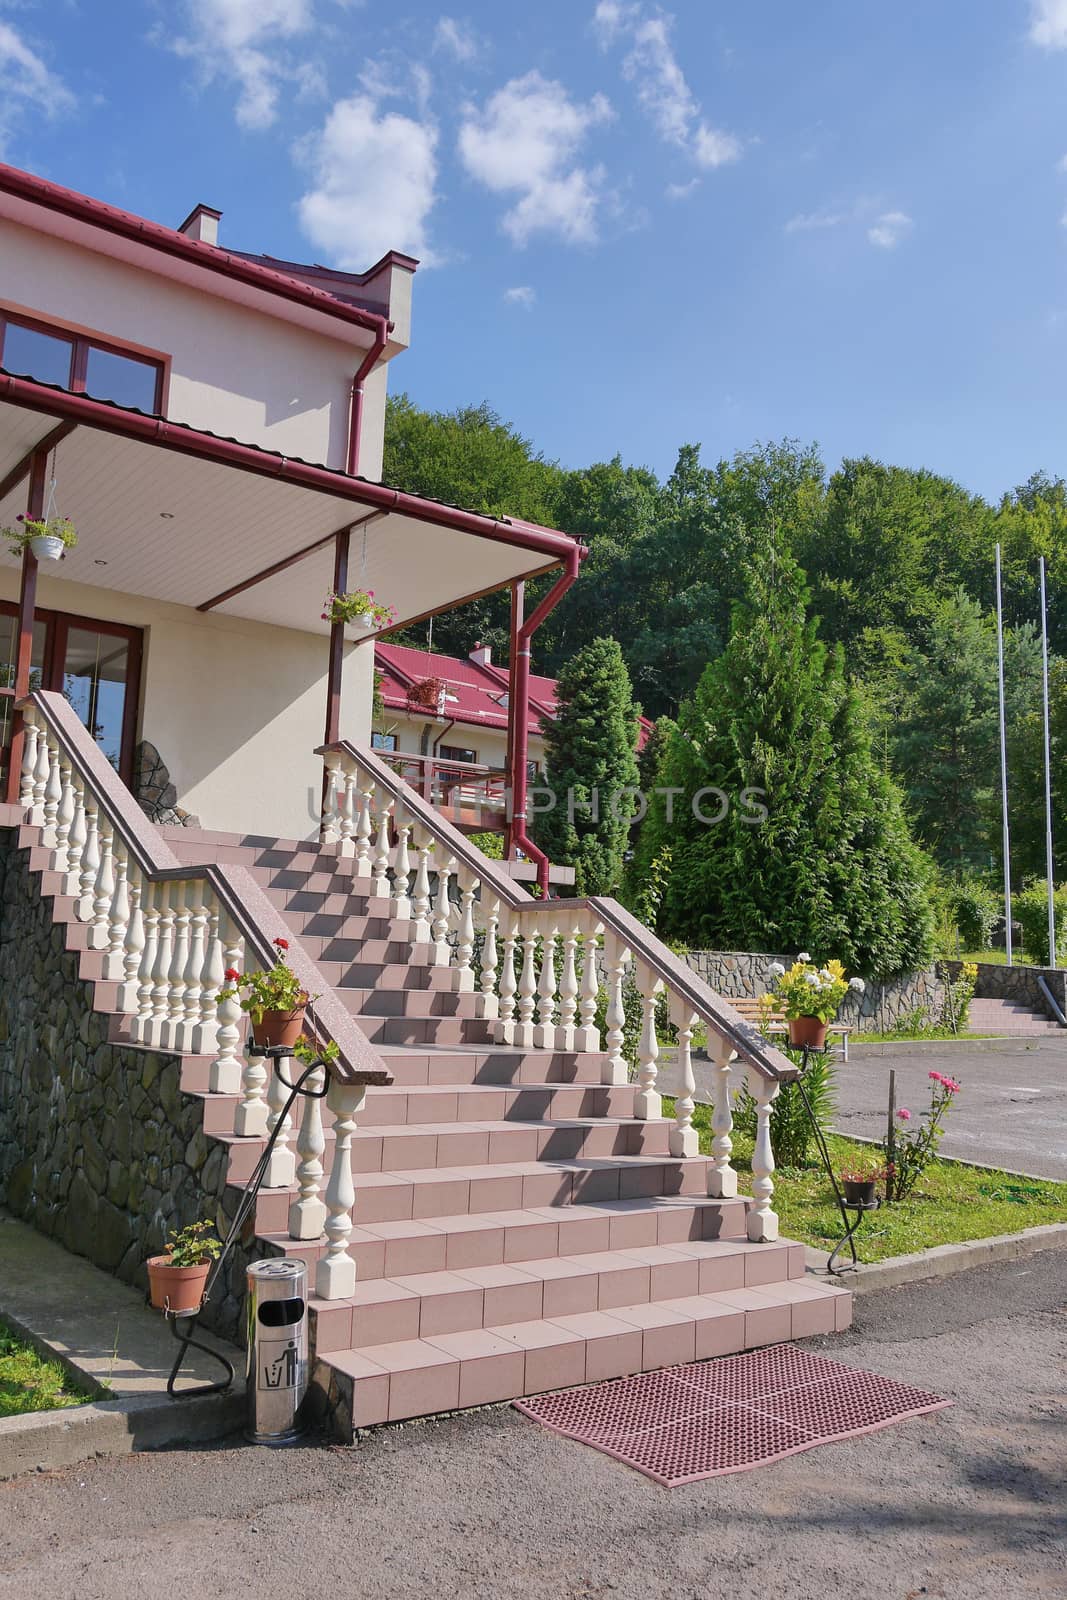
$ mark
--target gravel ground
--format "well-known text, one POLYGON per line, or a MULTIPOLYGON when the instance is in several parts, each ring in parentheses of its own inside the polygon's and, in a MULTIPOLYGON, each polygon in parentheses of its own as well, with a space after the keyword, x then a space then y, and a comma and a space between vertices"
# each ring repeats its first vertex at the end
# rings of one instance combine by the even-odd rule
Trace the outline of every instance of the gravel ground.
POLYGON ((1067 1596, 1066 1446, 1063 1392, 1067 1335, 1067 1251, 862 1297, 851 1333, 805 1345, 930 1389, 954 1400, 950 1409, 754 1471, 666 1490, 621 1465, 500 1409, 377 1432, 352 1449, 325 1446, 276 1452, 239 1445, 109 1460, 0 1485, 0 1595, 15 1600, 139 1600, 167 1592, 193 1600, 246 1600, 247 1596, 434 1597, 486 1600, 703 1600, 721 1593, 735 1600, 849 1596, 849 1600, 972 1600, 1067 1596))
POLYGON ((854 1058, 836 1068, 838 1110, 833 1124, 840 1133, 880 1139, 885 1132, 889 1071, 896 1070, 896 1103, 917 1115, 929 1105, 929 1071, 934 1070, 959 1078, 963 1088, 946 1122, 946 1133, 940 1147, 942 1154, 1067 1182, 1067 1037, 1043 1040, 1038 1048, 1008 1054, 967 1052, 965 1047, 950 1047, 940 1054, 896 1053, 891 1057, 854 1058))

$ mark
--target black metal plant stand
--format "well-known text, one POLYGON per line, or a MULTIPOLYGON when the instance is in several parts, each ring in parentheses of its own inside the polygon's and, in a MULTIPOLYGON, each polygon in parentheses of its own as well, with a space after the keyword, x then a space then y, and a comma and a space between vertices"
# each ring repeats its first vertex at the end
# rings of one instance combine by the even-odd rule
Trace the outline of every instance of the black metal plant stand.
POLYGON ((828 1259, 827 1271, 839 1275, 844 1272, 858 1270, 859 1264, 854 1242, 854 1237, 866 1213, 878 1208, 879 1202, 877 1198, 871 1203, 851 1203, 846 1201, 840 1189, 822 1130, 814 1113, 803 1083, 811 1058, 816 1055, 827 1056, 831 1049, 825 1046, 820 1049, 805 1044, 796 1082, 811 1124, 825 1169, 830 1181, 845 1230, 844 1236, 835 1246, 828 1259), (836 1259, 847 1243, 851 1256, 851 1266, 835 1267, 836 1259), (850 1221, 849 1211, 855 1211, 855 1217, 850 1221))

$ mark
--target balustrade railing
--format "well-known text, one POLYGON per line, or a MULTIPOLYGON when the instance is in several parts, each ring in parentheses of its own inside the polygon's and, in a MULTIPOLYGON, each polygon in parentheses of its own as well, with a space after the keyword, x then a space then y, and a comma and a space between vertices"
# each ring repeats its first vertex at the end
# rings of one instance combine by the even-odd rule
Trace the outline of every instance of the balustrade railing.
MULTIPOLYGON (((184 865, 144 814, 61 694, 38 691, 20 705, 25 725, 20 796, 28 821, 37 825, 60 891, 72 900, 89 949, 99 954, 102 980, 114 985, 114 1003, 131 1042, 163 1052, 209 1056, 209 1091, 241 1098, 235 1108, 235 1134, 263 1138, 281 1125, 266 1177, 267 1187, 300 1186, 289 1216, 290 1237, 305 1241, 326 1237, 329 1246, 316 1272, 316 1291, 325 1298, 345 1297, 354 1289, 355 1269, 347 1250, 353 1200, 350 1137, 368 1084, 393 1082, 385 1064, 253 877, 240 865, 184 865), (287 1090, 275 1071, 245 1051, 243 1013, 225 980, 227 969, 274 965, 276 938, 288 940, 288 961, 309 996, 308 1030, 320 1047, 335 1043, 326 1102, 334 1117, 336 1155, 323 1191, 325 1141, 319 1100, 303 1099, 295 1152, 290 1147, 292 1130, 282 1116, 287 1090)), ((386 867, 378 862, 378 879, 384 883, 386 867)))
POLYGON ((732 1095, 743 1077, 757 1105, 757 1134, 752 1162, 754 1203, 748 1215, 749 1237, 757 1242, 777 1238, 769 1117, 781 1082, 796 1075, 791 1062, 619 903, 608 898, 537 900, 498 863, 490 860, 374 753, 343 742, 320 749, 327 775, 320 835, 323 844, 354 858, 354 872, 403 925, 412 944, 430 945, 433 963, 450 968, 452 990, 473 995, 475 1015, 491 1022, 496 1042, 514 1047, 602 1053, 602 1082, 615 1085, 629 1081, 632 1061, 637 1083, 634 1116, 645 1121, 663 1116, 658 1076, 662 1006, 676 1035, 680 1083, 668 1145, 676 1157, 695 1157, 693 1042, 698 1029, 706 1033, 714 1083, 712 1164, 708 1192, 721 1197, 737 1195, 737 1175, 731 1165, 732 1095), (626 1000, 630 985, 640 998, 641 1022, 635 1049, 628 1050, 626 1000))

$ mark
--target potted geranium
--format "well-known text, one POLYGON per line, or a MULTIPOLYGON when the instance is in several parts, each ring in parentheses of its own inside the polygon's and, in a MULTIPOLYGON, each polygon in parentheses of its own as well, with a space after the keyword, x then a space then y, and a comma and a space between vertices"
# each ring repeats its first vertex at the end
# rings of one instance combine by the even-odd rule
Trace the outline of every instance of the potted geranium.
POLYGON ((334 624, 343 623, 357 636, 381 630, 396 621, 394 608, 375 600, 374 591, 358 589, 339 593, 331 592, 326 598, 322 619, 334 624))
POLYGON ((884 1169, 875 1163, 856 1162, 838 1174, 846 1204, 870 1206, 874 1204, 876 1183, 884 1176, 884 1169))
POLYGON ((154 1307, 176 1315, 193 1315, 199 1310, 212 1263, 220 1255, 222 1247, 211 1224, 205 1221, 198 1221, 178 1231, 166 1241, 164 1255, 151 1258, 147 1262, 151 1303, 154 1307))
POLYGON ((74 548, 77 543, 77 535, 73 524, 69 518, 63 517, 32 518, 19 514, 16 519, 17 526, 0 529, 0 533, 20 556, 27 546, 38 560, 59 560, 66 550, 74 548))
POLYGON ((227 969, 225 977, 230 987, 219 992, 217 1001, 237 996, 242 1010, 249 1015, 253 1041, 261 1047, 295 1047, 301 1035, 309 995, 287 963, 288 939, 276 938, 273 942, 277 952, 276 964, 269 970, 259 969, 241 974, 235 967, 227 969))
POLYGON ((773 963, 769 971, 776 980, 775 997, 780 1001, 788 1027, 790 1044, 797 1048, 808 1047, 822 1049, 825 1045, 828 1026, 836 1015, 842 1001, 850 989, 862 993, 864 985, 860 978, 847 979, 841 962, 832 960, 822 967, 816 967, 808 953, 802 951, 788 971, 779 963, 773 963))

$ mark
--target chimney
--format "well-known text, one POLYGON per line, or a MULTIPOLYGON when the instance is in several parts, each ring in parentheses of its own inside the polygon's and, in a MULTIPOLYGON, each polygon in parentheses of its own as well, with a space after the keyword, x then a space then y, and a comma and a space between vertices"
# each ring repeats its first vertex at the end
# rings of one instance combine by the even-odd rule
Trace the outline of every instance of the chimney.
POLYGON ((222 216, 222 212, 198 203, 177 230, 190 239, 216 246, 218 242, 218 224, 222 216))
POLYGON ((479 642, 469 654, 469 658, 473 663, 483 666, 487 666, 491 665, 491 647, 488 645, 483 645, 479 642))

